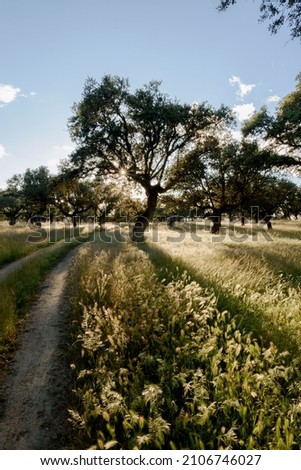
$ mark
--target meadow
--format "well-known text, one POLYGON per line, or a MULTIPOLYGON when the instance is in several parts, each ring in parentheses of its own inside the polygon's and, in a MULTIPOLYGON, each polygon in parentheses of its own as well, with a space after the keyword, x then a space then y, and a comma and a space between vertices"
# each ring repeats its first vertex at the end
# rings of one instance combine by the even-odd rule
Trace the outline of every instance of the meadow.
POLYGON ((79 236, 82 231, 82 228, 75 228, 62 224, 64 223, 48 224, 43 224, 42 228, 29 224, 20 222, 14 226, 10 226, 5 222, 0 222, 0 238, 1 242, 0 247, 0 268, 11 262, 30 254, 37 250, 54 244, 61 240, 69 240, 75 236, 79 236))
MULTIPOLYGON (((75 257, 70 275, 68 293, 72 328, 69 354, 73 380, 73 391, 70 397, 70 419, 73 427, 72 444, 75 448, 120 449, 301 449, 301 331, 300 327, 301 305, 300 285, 301 271, 301 221, 290 222, 274 221, 272 232, 259 225, 224 225, 221 235, 212 235, 206 223, 181 223, 169 230, 165 224, 151 225, 144 243, 135 244, 130 239, 128 226, 108 225, 106 230, 92 234, 90 243, 84 246, 75 257)), ((0 356, 2 364, 17 337, 19 324, 24 322, 30 303, 36 296, 44 276, 80 239, 80 233, 72 240, 71 233, 60 227, 38 243, 28 243, 28 237, 44 236, 45 232, 20 226, 13 228, 0 226, 2 264, 23 257, 39 249, 39 256, 34 257, 4 278, 0 285, 0 356)))
POLYGON ((73 345, 70 351, 74 383, 73 398, 70 413, 74 428, 74 441, 79 448, 112 449, 301 449, 301 374, 300 325, 301 307, 300 284, 301 271, 300 260, 301 251, 300 222, 284 222, 276 221, 271 232, 260 226, 228 227, 219 235, 212 235, 206 226, 195 224, 182 224, 169 231, 164 225, 150 227, 144 243, 132 244, 125 228, 112 238, 109 230, 98 242, 85 247, 75 259, 70 278, 69 298, 73 329, 73 345))
POLYGON ((10 262, 27 259, 25 263, 21 264, 7 274, 0 272, 1 277, 0 282, 0 367, 6 359, 6 352, 12 348, 17 338, 18 327, 24 322, 30 304, 37 294, 42 281, 48 271, 71 249, 77 246, 79 242, 86 241, 88 236, 87 227, 79 227, 75 229, 61 225, 49 227, 45 224, 42 228, 29 226, 21 223, 11 228, 7 223, 0 223, 0 270, 9 267, 10 262), (38 256, 27 257, 32 254, 37 254, 38 256))

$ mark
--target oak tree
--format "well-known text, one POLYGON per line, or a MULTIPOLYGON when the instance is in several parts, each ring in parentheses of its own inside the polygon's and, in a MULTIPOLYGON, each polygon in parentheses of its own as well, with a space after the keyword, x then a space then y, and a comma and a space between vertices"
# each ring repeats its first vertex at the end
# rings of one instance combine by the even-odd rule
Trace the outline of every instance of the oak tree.
POLYGON ((146 197, 146 206, 142 214, 138 215, 133 231, 133 239, 137 241, 142 240, 144 232, 155 212, 159 195, 164 193, 172 187, 166 178, 166 171, 179 155, 186 152, 196 142, 201 132, 230 117, 230 111, 222 106, 217 111, 206 103, 196 105, 182 104, 160 91, 160 82, 154 81, 135 91, 131 92, 128 80, 119 77, 107 75, 103 77, 100 83, 90 78, 85 83, 82 99, 73 106, 73 114, 69 121, 70 134, 77 146, 70 158, 71 168, 81 176, 88 174, 113 175, 123 175, 144 189, 146 197))
POLYGON ((176 165, 170 170, 170 178, 177 181, 175 188, 183 192, 183 199, 190 200, 191 205, 196 207, 204 213, 213 218, 212 233, 220 232, 222 215, 226 213, 230 215, 239 212, 243 215, 250 209, 249 205, 256 195, 262 191, 265 182, 272 172, 273 168, 283 165, 282 158, 267 149, 260 149, 257 143, 245 141, 239 142, 232 140, 229 136, 225 139, 215 135, 210 135, 194 149, 178 161, 176 165))

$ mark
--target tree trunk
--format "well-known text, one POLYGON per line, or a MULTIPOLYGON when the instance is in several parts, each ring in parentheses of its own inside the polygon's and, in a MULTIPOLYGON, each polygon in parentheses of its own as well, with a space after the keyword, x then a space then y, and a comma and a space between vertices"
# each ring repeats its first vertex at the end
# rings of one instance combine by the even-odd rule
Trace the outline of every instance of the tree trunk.
POLYGON ((211 230, 212 235, 213 234, 216 234, 220 232, 221 226, 221 211, 217 210, 214 210, 212 219, 213 223, 211 230))
POLYGON ((10 217, 9 215, 8 221, 10 226, 12 226, 16 224, 16 217, 12 215, 10 217))
POLYGON ((146 190, 147 198, 147 205, 146 209, 143 213, 138 215, 133 228, 133 232, 132 237, 133 241, 138 242, 142 242, 145 240, 144 233, 148 226, 150 221, 151 221, 157 207, 158 195, 160 191, 160 186, 156 185, 157 186, 151 186, 146 190))

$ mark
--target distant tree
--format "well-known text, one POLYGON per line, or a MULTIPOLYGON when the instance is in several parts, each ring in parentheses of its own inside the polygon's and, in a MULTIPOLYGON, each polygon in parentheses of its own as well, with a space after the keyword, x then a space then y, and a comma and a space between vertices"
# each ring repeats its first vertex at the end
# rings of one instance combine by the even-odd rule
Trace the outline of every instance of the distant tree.
POLYGON ((279 200, 277 211, 279 216, 289 219, 293 216, 296 218, 301 214, 301 188, 293 182, 287 179, 283 178, 278 180, 276 185, 278 202, 279 200))
POLYGON ((250 142, 244 141, 239 143, 228 138, 225 140, 213 135, 208 137, 194 149, 177 162, 170 172, 170 178, 177 181, 175 187, 183 192, 183 196, 186 202, 190 201, 191 206, 196 207, 205 214, 212 216, 213 223, 212 232, 218 233, 221 226, 221 216, 226 213, 231 214, 239 211, 243 213, 248 211, 250 203, 256 194, 261 191, 266 179, 270 174, 273 168, 282 164, 282 157, 277 156, 267 149, 261 150, 256 142, 250 142))
POLYGON ((23 179, 24 175, 20 174, 14 174, 13 176, 6 181, 7 185, 7 191, 11 193, 17 194, 21 194, 22 193, 23 183, 23 179))
POLYGON ((35 215, 42 216, 45 212, 51 200, 51 189, 52 179, 49 171, 46 166, 41 166, 35 170, 28 169, 22 174, 17 174, 15 175, 7 181, 7 191, 12 194, 16 195, 22 200, 24 212, 27 219, 31 218, 35 215))
POLYGON ((186 217, 190 217, 194 211, 196 205, 192 201, 185 192, 177 191, 176 192, 170 193, 163 195, 160 201, 160 206, 156 212, 156 217, 160 219, 166 220, 172 213, 176 213, 177 218, 186 217))
POLYGON ((126 222, 133 221, 137 216, 137 214, 143 213, 144 209, 144 204, 139 200, 134 198, 129 195, 125 195, 119 199, 115 206, 115 220, 124 221, 128 221, 126 222))
POLYGON ((25 201, 28 218, 32 217, 34 215, 42 216, 46 212, 48 205, 52 200, 51 186, 52 182, 49 169, 43 165, 38 168, 33 170, 29 169, 26 170, 23 176, 22 191, 22 195, 25 201))
POLYGON ((260 190, 253 196, 252 203, 255 206, 259 207, 259 216, 262 220, 266 214, 289 219, 293 216, 297 219, 301 212, 301 188, 291 181, 284 178, 277 178, 276 176, 267 178, 260 190))
POLYGON ((301 216, 301 186, 297 186, 296 191, 289 192, 288 197, 288 201, 289 202, 285 201, 285 209, 283 209, 285 217, 290 218, 293 216, 297 219, 301 216), (288 211, 285 213, 284 211, 288 211))
POLYGON ((264 138, 276 150, 286 153, 291 156, 291 160, 287 160, 290 165, 298 164, 301 160, 301 156, 300 152, 301 148, 301 73, 297 77, 296 90, 286 96, 281 100, 274 116, 269 114, 266 107, 261 108, 259 112, 254 115, 250 120, 245 123, 242 129, 244 136, 258 136, 264 138))
POLYGON ((64 216, 70 218, 74 227, 77 225, 78 217, 90 209, 94 207, 94 197, 92 185, 88 182, 82 181, 75 177, 71 178, 67 175, 58 175, 54 181, 53 188, 53 203, 60 211, 64 216))
MULTIPOLYGON (((291 38, 301 40, 301 2, 298 0, 278 0, 272 1, 266 0, 262 0, 259 8, 261 13, 259 21, 264 21, 269 20, 270 22, 268 28, 272 34, 276 34, 283 25, 285 24, 289 25, 291 38)), ((218 10, 225 11, 230 6, 238 2, 235 0, 219 0, 218 10)))
POLYGON ((0 191, 0 213, 3 214, 8 221, 10 225, 15 225, 18 218, 22 215, 24 207, 24 201, 18 193, 7 190, 3 191, 0 191))
POLYGON ((69 121, 70 134, 77 146, 70 159, 70 165, 80 176, 93 173, 104 175, 123 175, 143 188, 146 194, 146 209, 137 219, 133 232, 133 239, 142 240, 144 231, 155 212, 159 195, 171 188, 166 181, 166 170, 181 152, 185 152, 197 139, 201 132, 229 117, 230 111, 223 107, 216 111, 206 104, 194 105, 181 104, 162 93, 159 89, 159 83, 154 81, 132 93, 130 90, 128 81, 119 77, 104 76, 100 83, 90 78, 86 81, 81 101, 73 106, 73 114, 69 121))

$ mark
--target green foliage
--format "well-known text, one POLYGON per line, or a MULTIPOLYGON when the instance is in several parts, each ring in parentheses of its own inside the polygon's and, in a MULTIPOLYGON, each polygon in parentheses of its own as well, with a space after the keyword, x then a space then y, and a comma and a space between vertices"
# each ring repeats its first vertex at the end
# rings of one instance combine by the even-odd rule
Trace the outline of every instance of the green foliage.
POLYGON ((35 170, 27 169, 24 174, 15 175, 7 181, 8 189, 7 188, 8 193, 21 199, 23 206, 23 211, 27 218, 28 219, 35 215, 42 215, 46 210, 48 203, 51 202, 51 179, 49 170, 45 166, 41 166, 35 170))
MULTIPOLYGON (((281 100, 276 110, 275 116, 270 116, 265 107, 261 108, 250 120, 246 122, 242 129, 245 136, 250 135, 261 135, 265 138, 267 142, 273 145, 277 148, 282 146, 282 155, 283 153, 283 147, 286 151, 287 155, 291 155, 291 159, 286 159, 287 165, 296 165, 299 159, 299 152, 301 145, 301 79, 300 74, 296 78, 296 89, 281 100)), ((299 7, 301 10, 301 3, 299 7)))
POLYGON ((0 213, 4 215, 7 220, 8 220, 10 225, 15 225, 17 218, 21 215, 24 208, 24 202, 18 193, 7 191, 0 191, 0 213))
POLYGON ((21 190, 22 196, 25 201, 25 207, 29 217, 33 216, 34 214, 41 215, 45 212, 48 204, 52 200, 51 187, 51 182, 50 173, 46 166, 41 166, 39 168, 32 170, 28 168, 25 172, 23 176, 22 174, 23 180, 21 190))
MULTIPOLYGON (((265 201, 270 198, 269 184, 271 180, 275 185, 275 180, 270 176, 274 168, 283 165, 283 160, 272 151, 260 148, 257 142, 251 142, 244 140, 239 143, 229 136, 223 137, 212 134, 207 136, 197 147, 177 161, 170 170, 170 178, 174 183, 175 188, 180 194, 180 199, 192 207, 197 207, 201 212, 218 217, 225 213, 231 214, 248 213, 252 205, 257 206, 263 199, 266 193, 265 201)), ((260 210, 268 210, 263 206, 260 210)), ((274 205, 272 211, 267 213, 274 213, 274 205)))
POLYGON ((53 180, 53 202, 64 216, 71 218, 74 226, 77 224, 76 218, 90 209, 94 206, 94 195, 91 183, 79 180, 78 178, 70 177, 61 174, 53 180))
POLYGON ((299 367, 288 353, 279 353, 272 343, 269 348, 263 348, 248 334, 241 331, 228 313, 216 310, 216 298, 185 274, 169 282, 159 281, 147 256, 132 247, 125 247, 121 253, 87 251, 74 265, 70 284, 76 286, 72 292, 71 305, 76 326, 74 350, 75 392, 77 405, 71 412, 81 445, 101 449, 283 449, 300 448, 300 394, 301 388, 299 367), (95 263, 89 263, 92 255, 95 263))
MULTIPOLYGON (((270 1, 266 0, 262 0, 260 6, 260 21, 264 21, 269 20, 270 22, 268 28, 272 34, 276 34, 284 24, 288 24, 291 32, 291 38, 301 38, 301 22, 300 18, 301 14, 301 6, 299 0, 270 1)), ((220 0, 219 3, 218 10, 223 11, 238 1, 236 0, 220 0)))
POLYGON ((156 209, 158 195, 167 191, 171 185, 166 178, 166 170, 179 153, 191 147, 202 132, 214 124, 230 119, 230 110, 224 107, 215 110, 205 103, 193 106, 170 99, 167 95, 161 92, 159 82, 153 81, 134 92, 131 91, 128 81, 123 78, 105 75, 99 84, 93 78, 86 81, 81 101, 73 106, 73 114, 69 121, 70 135, 78 146, 70 158, 70 168, 80 175, 96 173, 102 176, 123 174, 128 180, 137 184, 144 190, 147 198, 147 206, 143 214, 144 219, 151 219, 156 209))
POLYGON ((116 203, 115 207, 114 216, 114 220, 119 221, 135 221, 137 214, 143 213, 144 209, 143 203, 139 200, 128 197, 120 197, 120 200, 116 203))

